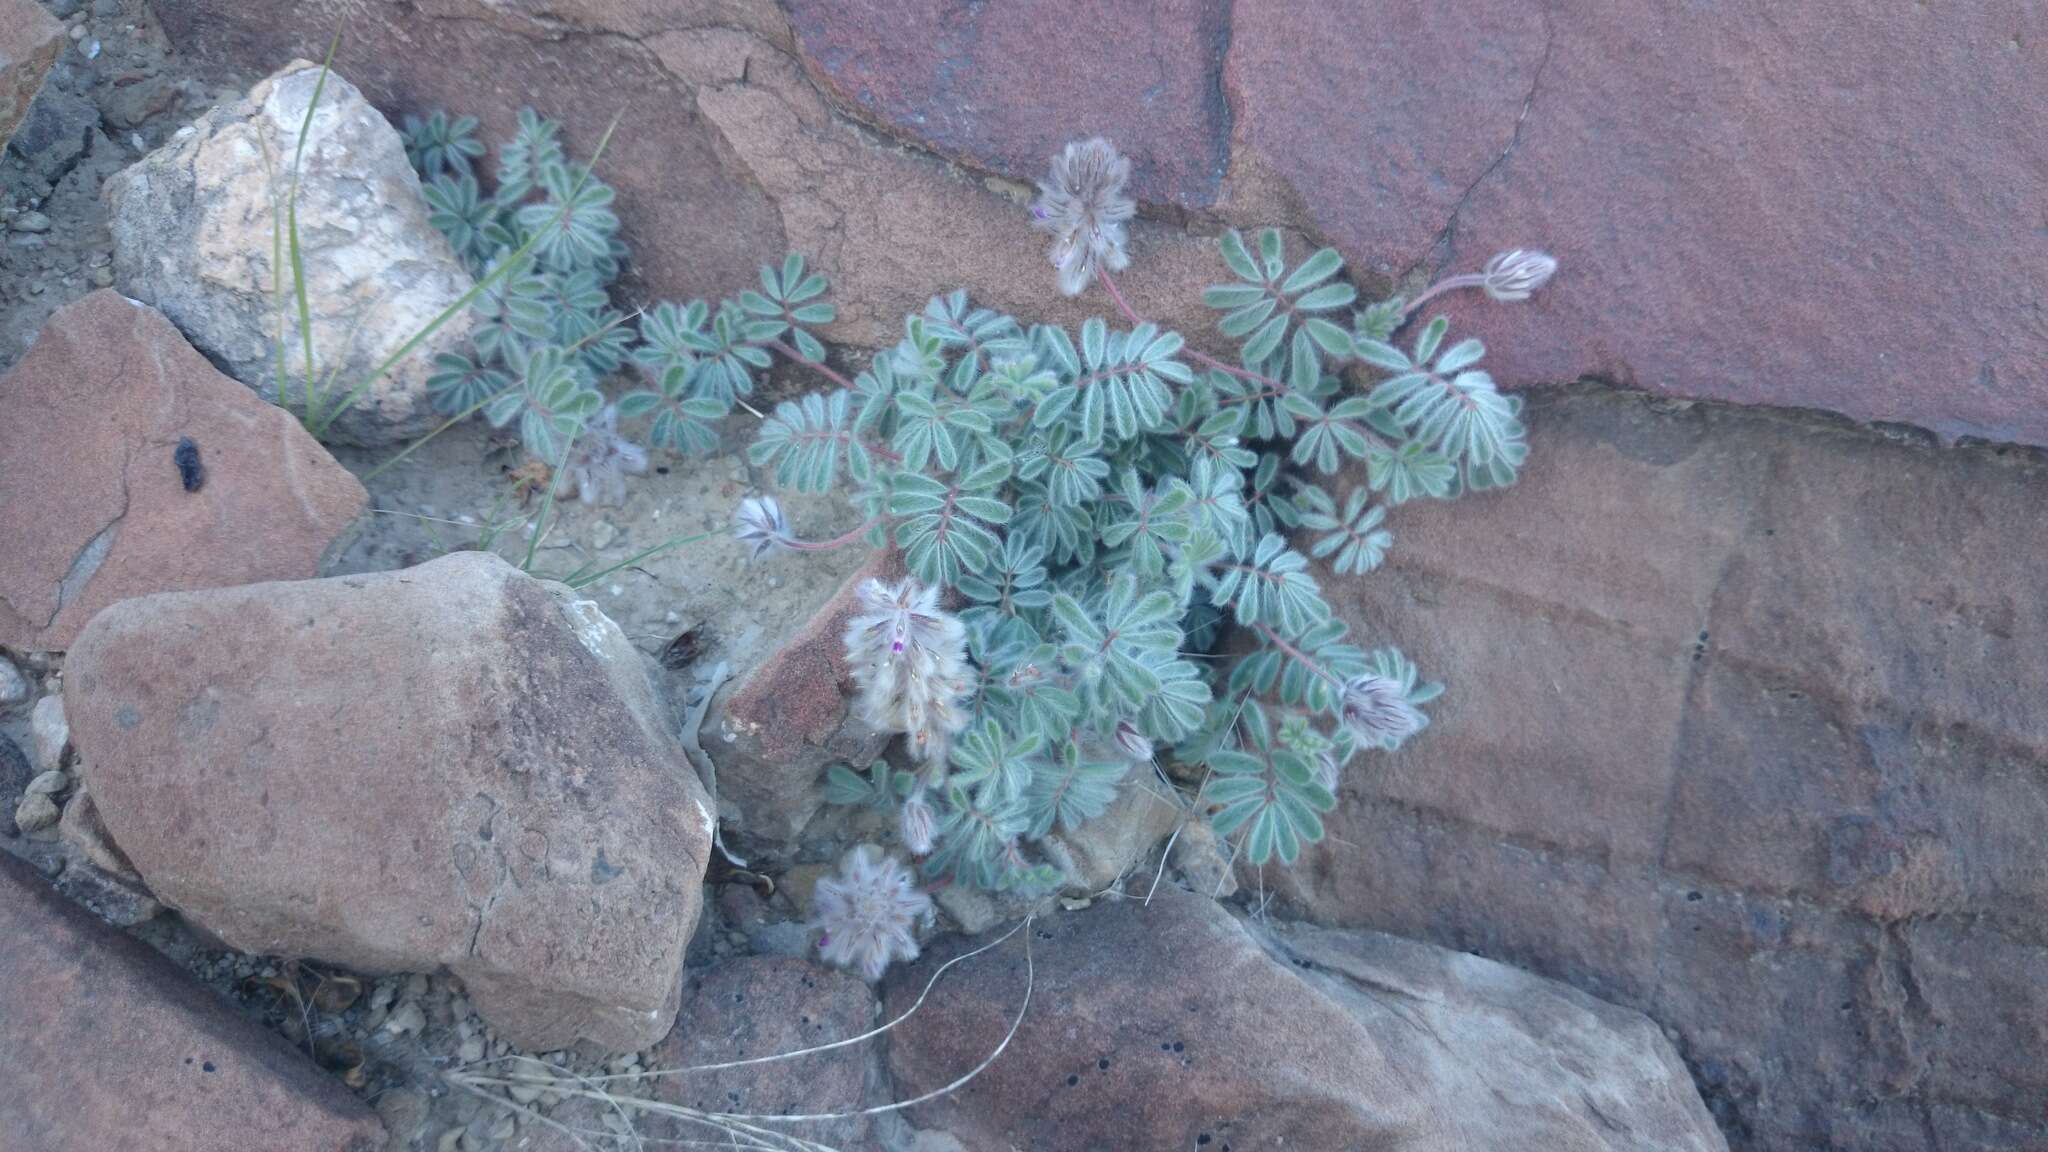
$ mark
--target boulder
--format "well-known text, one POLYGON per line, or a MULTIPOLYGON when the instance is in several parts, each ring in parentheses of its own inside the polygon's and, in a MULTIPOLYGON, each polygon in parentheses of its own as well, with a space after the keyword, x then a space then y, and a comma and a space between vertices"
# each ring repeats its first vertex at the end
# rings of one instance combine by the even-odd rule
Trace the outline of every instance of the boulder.
MULTIPOLYGON (((1658 1149, 1723 1152, 1727 1147, 1674 1050, 1650 1020, 1586 994, 1477 957, 1372 933, 1286 928, 1265 931, 1237 919, 1213 900, 1166 885, 1149 901, 1101 902, 1082 912, 1044 917, 1021 938, 952 970, 918 1011, 890 1034, 889 1063, 902 1098, 941 1088, 978 1066, 1003 1042, 1026 992, 1026 942, 1032 950, 1030 1005, 1003 1054, 963 1088, 911 1110, 919 1127, 944 1129, 972 1148, 1395 1148, 1451 1152, 1658 1149)), ((905 1012, 941 965, 968 948, 958 939, 938 946, 888 983, 886 1014, 905 1012)))
POLYGON ((658 1041, 672 1022, 685 946, 699 910, 712 818, 640 655, 593 603, 521 573, 492 554, 463 552, 399 572, 146 597, 117 605, 95 618, 69 654, 65 688, 86 784, 105 831, 156 896, 240 951, 311 958, 376 973, 447 968, 463 980, 480 1014, 507 1040, 538 1050, 585 1040, 627 1051, 658 1041))
MULTIPOLYGON (((859 977, 789 956, 751 956, 722 961, 704 972, 689 974, 675 1029, 647 1058, 650 1070, 671 1070, 790 1053, 859 1036, 875 1025, 876 997, 859 977)), ((865 1106, 864 1092, 877 1041, 784 1060, 723 1071, 662 1076, 648 1083, 650 1097, 703 1111, 779 1115, 857 1112, 865 1106)), ((869 1147, 867 1118, 769 1125, 822 1144, 851 1149, 869 1147)), ((643 1123, 639 1134, 649 1140, 702 1138, 702 1128, 643 1123)))
POLYGON ((1670 1029, 1731 1136, 1763 1148, 1943 1148, 1920 1121, 2028 1134, 2000 1147, 2048 1146, 2048 1032, 1960 1025, 1968 1004, 1999 1004, 2002 1019, 2048 1020, 2048 773, 2048 602, 2032 592, 2048 562, 2048 536, 2031 529, 2048 503, 2048 459, 2023 451, 1933 447, 1831 421, 1696 404, 1679 410, 1619 392, 1577 389, 1531 397, 1531 461, 1521 484, 1505 493, 1399 508, 1386 567, 1363 578, 1316 574, 1332 604, 1371 643, 1396 643, 1447 688, 1426 731, 1395 754, 1368 756, 1348 768, 1326 841, 1262 877, 1283 908, 1328 923, 1393 931, 1512 963, 1645 1012, 1670 1029))
POLYGON ((150 593, 314 576, 323 553, 366 503, 365 491, 288 414, 269 406, 212 367, 158 312, 103 289, 54 313, 29 354, 0 380, 0 506, 8 509, 7 538, 0 550, 0 645, 24 649, 65 649, 92 614, 118 600, 150 593), (183 442, 190 441, 198 475, 189 478, 177 459, 183 442))
POLYGON ((67 42, 64 27, 36 0, 0 0, 0 145, 5 145, 25 117, 48 71, 67 42))
POLYGON ((7 1074, 0 1077, 0 1146, 45 1152, 101 1152, 114 1148, 170 1152, 246 1152, 286 1148, 318 1152, 373 1152, 386 1146, 385 1132, 370 1108, 292 1048, 178 970, 169 960, 54 893, 28 865, 0 852, 0 1049, 7 1053, 7 1074))
MULTIPOLYGON (((255 86, 243 100, 217 107, 144 159, 108 180, 103 190, 113 241, 115 283, 123 293, 156 306, 219 365, 269 399, 304 409, 307 370, 288 269, 283 270, 284 296, 272 260, 277 218, 287 201, 299 132, 320 77, 319 66, 296 60, 255 86), (279 380, 280 306, 284 306, 285 379, 279 380)), ((304 144, 296 201, 318 397, 327 411, 474 285, 472 278, 428 218, 428 210, 399 134, 345 77, 329 74, 304 144)), ((326 435, 355 444, 380 445, 411 438, 437 422, 425 388, 434 355, 462 349, 474 317, 466 308, 409 353, 334 420, 326 435)))

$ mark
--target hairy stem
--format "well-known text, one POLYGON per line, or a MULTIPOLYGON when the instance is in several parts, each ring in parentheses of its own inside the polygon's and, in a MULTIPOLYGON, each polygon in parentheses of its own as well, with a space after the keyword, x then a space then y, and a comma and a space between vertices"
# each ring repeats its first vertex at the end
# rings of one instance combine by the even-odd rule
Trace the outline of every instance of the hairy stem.
POLYGON ((857 541, 883 520, 883 516, 877 515, 844 534, 824 541, 805 541, 790 537, 783 537, 778 542, 783 546, 798 551, 820 552, 834 550, 857 541))
POLYGON ((854 385, 846 377, 823 362, 804 355, 790 344, 778 338, 773 338, 761 342, 757 345, 775 350, 794 362, 805 366, 821 374, 839 386, 849 391, 854 390, 854 385))
POLYGON ((1486 282, 1483 274, 1469 273, 1448 277, 1431 286, 1412 300, 1404 303, 1399 315, 1403 322, 1427 302, 1449 291, 1480 287, 1486 282))
POLYGON ((1265 640, 1327 682, 1340 690, 1344 687, 1344 681, 1328 671, 1317 662, 1281 637, 1268 626, 1262 623, 1256 623, 1252 626, 1265 640))
MULTIPOLYGON (((1262 385, 1271 390, 1270 394, 1277 396, 1288 394, 1293 390, 1284 382, 1257 372, 1227 364, 1204 353, 1190 345, 1185 345, 1184 350, 1190 357, 1210 368, 1262 385)), ((1128 303, 1106 269, 1098 269, 1099 278, 1121 312, 1134 327, 1148 323, 1128 303)))

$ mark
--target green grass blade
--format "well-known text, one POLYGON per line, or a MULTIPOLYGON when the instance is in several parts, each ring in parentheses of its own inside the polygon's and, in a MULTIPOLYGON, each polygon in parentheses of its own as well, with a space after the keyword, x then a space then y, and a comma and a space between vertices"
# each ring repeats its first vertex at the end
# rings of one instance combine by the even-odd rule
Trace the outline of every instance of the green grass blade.
POLYGON ((589 575, 572 574, 560 582, 579 590, 618 571, 638 563, 650 557, 675 547, 707 539, 718 534, 714 532, 702 532, 694 535, 673 537, 668 540, 645 549, 617 563, 589 575))
POLYGON ((537 521, 520 569, 530 574, 534 557, 540 543, 549 529, 549 515, 576 441, 585 424, 579 420, 567 439, 559 462, 553 471, 548 488, 539 511, 537 521))
MULTIPOLYGON (((290 265, 301 333, 305 370, 303 389, 307 419, 309 423, 316 415, 318 406, 314 380, 315 370, 309 304, 296 211, 299 193, 304 149, 343 31, 338 27, 331 40, 295 142, 291 179, 286 204, 286 212, 290 265)), ((282 348, 280 348, 279 402, 285 403, 285 379, 282 348)))

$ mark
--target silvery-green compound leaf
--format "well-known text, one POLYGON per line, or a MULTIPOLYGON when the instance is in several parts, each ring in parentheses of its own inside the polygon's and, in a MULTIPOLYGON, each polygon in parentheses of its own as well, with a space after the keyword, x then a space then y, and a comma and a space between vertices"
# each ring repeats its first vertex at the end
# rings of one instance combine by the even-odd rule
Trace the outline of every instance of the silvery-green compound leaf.
POLYGON ((1028 823, 1024 836, 1034 839, 1043 837, 1056 827, 1071 832, 1100 815, 1116 797, 1118 785, 1131 769, 1129 760, 1084 756, 1079 745, 1069 739, 1053 757, 1035 762, 1023 799, 1028 823))
POLYGON ((480 122, 472 116, 449 117, 445 111, 436 110, 424 118, 409 114, 404 118, 402 131, 409 161, 424 179, 432 180, 443 176, 468 177, 472 176, 472 162, 485 154, 485 145, 474 135, 480 122))
POLYGON ((429 208, 429 223, 446 237, 459 258, 473 271, 494 247, 486 233, 498 217, 499 209, 495 202, 483 197, 475 177, 465 171, 457 175, 442 174, 422 186, 422 194, 429 208))
POLYGON ((610 207, 616 194, 584 166, 554 161, 540 167, 536 182, 547 195, 544 201, 520 207, 515 218, 528 235, 539 237, 535 250, 544 264, 559 272, 589 267, 611 253, 610 241, 620 222, 610 207))
MULTIPOLYGON (((1431 322, 1417 339, 1414 358, 1369 393, 1370 406, 1382 410, 1412 440, 1457 466, 1465 484, 1478 490, 1512 484, 1528 452, 1518 398, 1501 395, 1488 373, 1472 367, 1485 353, 1481 342, 1467 339, 1447 348, 1441 347, 1449 323, 1442 316, 1431 322)), ((1368 359, 1390 368, 1402 359, 1392 346, 1379 346, 1368 359)), ((1366 356, 1365 342, 1361 342, 1361 355, 1366 356)))
POLYGON ((545 347, 535 350, 528 358, 518 387, 499 394, 483 411, 492 426, 503 427, 517 417, 522 443, 529 454, 544 461, 558 461, 576 429, 604 405, 604 396, 586 382, 568 356, 559 348, 545 347))
MULTIPOLYGON (((778 485, 806 492, 823 492, 829 490, 837 474, 841 452, 864 452, 845 431, 848 419, 849 395, 842 390, 827 397, 812 392, 799 402, 782 401, 764 424, 749 452, 750 461, 758 467, 774 463, 778 485)), ((717 397, 699 397, 716 402, 717 397)))
POLYGON ((1353 489, 1348 497, 1341 517, 1335 514, 1335 508, 1326 494, 1316 489, 1314 502, 1303 518, 1303 527, 1323 534, 1311 548, 1310 555, 1317 559, 1332 558, 1332 570, 1339 575, 1362 574, 1379 566, 1392 542, 1392 534, 1381 526, 1385 518, 1385 509, 1377 505, 1367 506, 1368 491, 1362 487, 1353 489))
POLYGON ((719 440, 717 425, 731 411, 728 406, 713 398, 693 396, 690 379, 695 366, 678 363, 668 368, 655 389, 632 391, 618 399, 618 413, 625 418, 652 417, 649 427, 649 445, 680 454, 708 453, 717 447, 719 440))
POLYGON ((470 412, 483 402, 502 393, 512 385, 512 377, 507 373, 459 353, 443 352, 435 355, 434 370, 426 382, 430 398, 436 411, 451 416, 470 412))

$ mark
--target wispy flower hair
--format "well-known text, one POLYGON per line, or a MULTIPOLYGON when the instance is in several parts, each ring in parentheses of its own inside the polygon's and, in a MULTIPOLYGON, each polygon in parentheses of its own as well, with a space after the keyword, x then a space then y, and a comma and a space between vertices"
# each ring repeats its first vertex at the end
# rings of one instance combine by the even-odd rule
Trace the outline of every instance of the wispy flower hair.
POLYGON ((860 971, 868 981, 878 981, 892 962, 914 960, 920 952, 913 932, 917 920, 931 916, 931 899, 917 887, 909 870, 897 860, 866 844, 848 853, 837 875, 818 880, 814 892, 812 926, 820 930, 820 955, 829 964, 860 971))
POLYGON ((1426 719, 1410 701, 1403 685, 1397 680, 1368 672, 1345 683, 1341 697, 1341 721, 1367 746, 1394 748, 1425 725, 1426 719))
POLYGON ((857 591, 862 610, 849 621, 843 639, 853 677, 859 689, 862 718, 878 730, 908 733, 910 755, 931 765, 930 776, 942 775, 952 740, 969 722, 964 703, 974 680, 966 659, 966 631, 960 620, 939 608, 940 591, 908 577, 892 586, 870 579, 857 591))
POLYGON ((762 555, 785 545, 790 536, 788 523, 779 503, 773 496, 749 496, 741 501, 735 517, 734 536, 741 542, 751 547, 750 559, 759 559, 762 555))
POLYGON ((1048 178, 1038 184, 1040 195, 1032 210, 1035 226, 1054 235, 1048 254, 1058 273, 1060 290, 1068 296, 1080 294, 1094 278, 1099 267, 1118 272, 1129 266, 1124 225, 1135 213, 1135 205, 1124 191, 1132 166, 1105 138, 1097 137, 1068 144, 1052 161, 1048 178))

